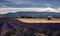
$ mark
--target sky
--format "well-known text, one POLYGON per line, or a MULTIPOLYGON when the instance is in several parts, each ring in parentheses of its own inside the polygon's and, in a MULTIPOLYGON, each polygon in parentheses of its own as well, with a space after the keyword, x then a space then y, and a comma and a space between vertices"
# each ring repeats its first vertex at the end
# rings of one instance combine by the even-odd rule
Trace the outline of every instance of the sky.
POLYGON ((12 12, 23 11, 36 11, 39 12, 37 11, 42 12, 60 12, 60 0, 0 0, 0 14, 12 12))

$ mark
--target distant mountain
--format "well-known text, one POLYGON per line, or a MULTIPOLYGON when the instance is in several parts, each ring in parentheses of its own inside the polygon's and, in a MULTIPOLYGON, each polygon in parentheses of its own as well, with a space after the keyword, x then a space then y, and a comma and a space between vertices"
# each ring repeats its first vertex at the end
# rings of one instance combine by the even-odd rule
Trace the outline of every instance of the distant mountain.
POLYGON ((44 17, 51 16, 56 18, 60 18, 60 13, 56 12, 16 12, 14 13, 10 13, 4 14, 0 14, 0 17, 10 17, 8 18, 13 17, 23 17, 21 16, 28 17, 44 17))

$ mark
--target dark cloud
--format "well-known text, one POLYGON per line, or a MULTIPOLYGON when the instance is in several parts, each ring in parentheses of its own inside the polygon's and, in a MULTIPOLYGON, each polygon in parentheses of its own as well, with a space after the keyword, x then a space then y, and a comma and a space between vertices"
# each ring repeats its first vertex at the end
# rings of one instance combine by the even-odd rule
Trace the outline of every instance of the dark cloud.
POLYGON ((1 5, 0 6, 1 7, 5 6, 10 7, 20 8, 25 7, 25 8, 28 7, 41 7, 39 8, 44 7, 49 7, 56 8, 60 7, 59 3, 60 5, 60 0, 0 0, 0 4, 3 4, 1 5), (49 4, 49 5, 48 6, 48 4, 49 4))

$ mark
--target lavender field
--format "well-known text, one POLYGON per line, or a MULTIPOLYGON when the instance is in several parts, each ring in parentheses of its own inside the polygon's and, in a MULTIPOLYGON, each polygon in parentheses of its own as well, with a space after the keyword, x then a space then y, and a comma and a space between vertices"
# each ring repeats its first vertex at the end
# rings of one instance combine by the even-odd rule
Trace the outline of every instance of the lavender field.
POLYGON ((60 36, 60 23, 26 23, 12 18, 0 18, 0 36, 56 36, 60 36), (44 35, 41 35, 42 33, 44 35), (38 32, 38 35, 37 34, 38 32), (39 35, 39 34, 40 34, 40 35, 39 35))

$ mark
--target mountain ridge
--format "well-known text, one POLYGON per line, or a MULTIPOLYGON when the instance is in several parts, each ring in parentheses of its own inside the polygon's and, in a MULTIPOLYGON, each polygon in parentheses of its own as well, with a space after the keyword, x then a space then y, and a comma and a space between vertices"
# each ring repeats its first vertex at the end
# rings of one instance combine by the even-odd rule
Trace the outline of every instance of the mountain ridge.
POLYGON ((56 12, 25 12, 21 11, 23 12, 17 12, 13 13, 1 14, 0 13, 0 17, 22 17, 20 16, 29 17, 44 17, 51 16, 56 18, 60 18, 60 13, 56 12))

